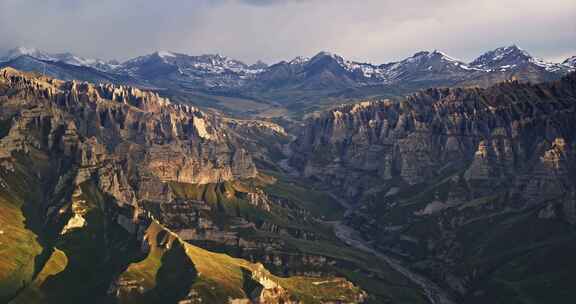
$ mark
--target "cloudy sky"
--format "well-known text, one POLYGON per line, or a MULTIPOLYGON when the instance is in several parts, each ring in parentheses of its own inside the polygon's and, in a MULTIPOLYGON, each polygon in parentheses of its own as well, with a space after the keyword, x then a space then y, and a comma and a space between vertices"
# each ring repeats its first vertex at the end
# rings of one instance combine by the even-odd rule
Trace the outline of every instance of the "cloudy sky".
POLYGON ((555 60, 576 54, 576 0, 319 0, 47 0, 0 0, 0 50, 20 46, 34 47, 51 52, 70 51, 85 56, 121 60, 158 50, 167 50, 192 54, 217 53, 251 62, 261 59, 269 63, 301 55, 310 56, 321 50, 328 50, 355 60, 381 63, 401 59, 421 50, 441 50, 456 58, 469 60, 486 50, 505 45, 516 44, 538 57, 555 60))

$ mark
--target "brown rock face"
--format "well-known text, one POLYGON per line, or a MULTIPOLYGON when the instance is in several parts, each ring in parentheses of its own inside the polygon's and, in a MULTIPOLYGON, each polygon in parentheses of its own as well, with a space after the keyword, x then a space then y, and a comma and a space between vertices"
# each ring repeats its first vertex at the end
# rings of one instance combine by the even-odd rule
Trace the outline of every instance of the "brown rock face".
MULTIPOLYGON (((265 162, 268 152, 282 147, 280 141, 265 145, 259 141, 261 135, 273 138, 286 135, 280 127, 271 123, 237 120, 206 114, 193 107, 173 104, 154 93, 128 87, 60 81, 7 69, 0 69, 0 206, 19 201, 22 194, 24 220, 44 243, 46 252, 59 247, 69 263, 64 274, 56 273, 50 277, 65 276, 75 272, 95 274, 97 283, 87 279, 82 285, 69 285, 67 279, 52 278, 56 284, 38 293, 42 303, 60 303, 58 293, 73 289, 78 295, 69 298, 106 303, 141 303, 132 296, 159 297, 151 302, 188 303, 227 303, 239 296, 238 303, 299 303, 299 293, 292 284, 285 284, 261 266, 252 279, 253 286, 236 279, 236 274, 252 264, 245 260, 215 254, 184 242, 211 243, 240 249, 251 258, 268 254, 277 269, 289 262, 318 268, 328 263, 323 256, 293 255, 276 250, 285 247, 280 240, 256 241, 251 233, 257 229, 304 239, 315 239, 314 233, 297 227, 289 229, 264 220, 279 208, 292 218, 303 213, 294 205, 293 210, 281 207, 282 201, 265 192, 263 187, 275 179, 258 174, 252 155, 265 162), (197 286, 192 286, 201 263, 207 263, 197 286), (223 278, 218 267, 227 270, 223 278), (155 285, 151 294, 142 294, 155 285), (216 280, 209 277, 213 269, 216 280), (25 192, 32 192, 29 200, 25 192)), ((365 293, 343 278, 327 283, 331 288, 340 287, 355 293, 343 293, 351 304, 364 301, 365 293)), ((36 285, 24 280, 17 296, 24 295, 36 285)), ((306 277, 323 285, 313 292, 322 291, 325 279, 306 277)), ((320 302, 327 303, 332 298, 329 294, 320 302)), ((45 267, 41 260, 35 267, 45 267)), ((17 269, 11 276, 20 276, 17 269)))
POLYGON ((101 187, 122 202, 133 203, 135 199, 158 199, 167 195, 167 190, 162 189, 162 182, 172 181, 199 184, 254 177, 257 173, 251 157, 242 146, 232 131, 227 133, 226 126, 219 117, 208 115, 193 107, 173 104, 156 93, 123 86, 106 85, 96 85, 74 82, 66 82, 23 74, 11 69, 2 69, 0 73, 0 120, 10 122, 10 127, 0 143, 3 151, 27 153, 31 147, 50 151, 55 154, 60 153, 79 165, 79 180, 97 176, 101 187))
MULTIPOLYGON (((293 153, 290 163, 318 185, 347 197, 358 208, 348 213, 347 221, 378 249, 405 257, 418 269, 453 291, 465 303, 495 302, 491 296, 501 295, 500 290, 492 290, 494 282, 510 280, 501 273, 515 271, 529 264, 521 255, 530 253, 530 263, 544 265, 551 263, 548 254, 563 254, 568 258, 573 252, 575 214, 576 172, 576 74, 572 73, 559 81, 534 85, 515 82, 505 82, 489 88, 445 89, 431 89, 417 93, 397 102, 387 101, 366 102, 354 105, 344 105, 310 120, 292 146, 293 153)), ((532 278, 527 270, 522 276, 532 278)))
POLYGON ((380 101, 341 106, 310 120, 292 147, 295 153, 290 162, 307 176, 316 178, 332 186, 346 189, 346 193, 350 198, 360 193, 367 179, 382 181, 395 179, 409 185, 419 184, 439 175, 450 166, 466 167, 465 178, 470 181, 492 181, 530 172, 530 176, 565 176, 573 164, 574 127, 571 122, 574 118, 575 103, 575 75, 571 74, 561 81, 543 85, 520 84, 515 82, 508 82, 486 89, 430 89, 413 95, 400 102, 380 101))

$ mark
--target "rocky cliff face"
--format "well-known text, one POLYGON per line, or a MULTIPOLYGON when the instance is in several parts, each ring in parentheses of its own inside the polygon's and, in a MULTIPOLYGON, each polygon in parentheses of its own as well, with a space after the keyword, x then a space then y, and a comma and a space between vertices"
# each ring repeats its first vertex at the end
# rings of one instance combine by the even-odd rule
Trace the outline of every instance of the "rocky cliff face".
POLYGON ((339 107, 311 120, 292 146, 295 153, 291 162, 307 176, 320 179, 335 186, 343 185, 350 191, 349 198, 359 193, 359 178, 369 175, 374 179, 386 181, 394 179, 408 185, 416 185, 439 175, 450 166, 466 166, 465 179, 470 180, 486 180, 504 178, 517 175, 527 168, 526 162, 534 161, 529 171, 548 170, 570 171, 573 159, 571 150, 573 128, 570 122, 573 118, 574 104, 574 74, 558 82, 547 85, 533 85, 508 82, 486 89, 430 89, 410 96, 399 102, 385 101, 367 102, 339 107), (340 174, 342 170, 349 172, 348 176, 340 174))
MULTIPOLYGON (((146 198, 149 194, 146 185, 151 183, 173 181, 193 183, 206 183, 254 177, 257 172, 251 158, 239 143, 239 139, 228 135, 219 117, 206 114, 193 107, 172 104, 156 94, 129 87, 109 85, 95 85, 73 82, 61 82, 53 79, 33 78, 10 69, 4 69, 0 75, 3 88, 2 120, 12 124, 2 143, 4 152, 26 150, 27 144, 55 152, 59 151, 79 162, 87 175, 91 167, 107 158, 113 165, 121 167, 123 176, 111 177, 109 188, 133 188, 135 197, 146 198), (46 137, 29 138, 31 129, 46 137)), ((128 199, 124 193, 122 202, 128 199)))
MULTIPOLYGON (((193 107, 176 105, 154 93, 129 87, 61 81, 22 73, 12 69, 1 69, 0 74, 0 199, 1 245, 10 244, 10 250, 0 253, 0 299, 17 303, 74 303, 81 300, 90 303, 229 303, 313 303, 329 303, 338 298, 345 303, 360 303, 366 294, 343 278, 275 277, 262 266, 257 267, 247 261, 213 253, 188 244, 180 237, 162 226, 157 219, 184 236, 193 233, 188 239, 205 239, 227 242, 229 233, 218 219, 224 219, 227 208, 240 219, 240 203, 221 200, 221 192, 208 192, 207 188, 255 178, 258 172, 247 149, 257 149, 257 143, 245 144, 235 128, 250 124, 252 132, 281 132, 272 125, 230 120, 204 113, 193 107), (330 293, 322 285, 311 292, 302 288, 301 282, 320 282, 335 279, 329 286, 333 290, 346 283, 349 288, 330 293), (202 189, 197 200, 192 200, 191 188, 202 189), (209 217, 203 211, 212 212, 209 217)), ((262 190, 253 190, 248 187, 238 197, 255 211, 270 212, 272 201, 262 190)))
POLYGON ((21 48, 12 50, 3 59, 0 55, 0 67, 11 67, 19 70, 40 73, 64 80, 79 80, 102 83, 126 84, 148 88, 161 88, 176 99, 212 108, 216 107, 231 114, 246 117, 259 117, 282 116, 280 109, 288 112, 298 119, 304 114, 319 110, 343 101, 374 96, 399 96, 430 87, 445 86, 490 86, 498 82, 510 80, 537 82, 555 80, 575 69, 570 58, 563 63, 551 63, 532 56, 524 50, 513 45, 488 51, 469 63, 455 59, 439 51, 421 51, 401 61, 378 64, 351 61, 338 55, 327 52, 321 52, 310 58, 298 57, 290 61, 284 61, 268 66, 262 64, 248 65, 236 60, 218 55, 193 56, 163 51, 135 58, 122 63, 83 58, 70 54, 50 54, 33 49, 21 48), (232 100, 230 106, 225 105, 232 100))
POLYGON ((348 216, 349 222, 360 230, 382 250, 395 253, 413 261, 416 268, 442 281, 467 301, 494 300, 496 284, 492 279, 509 280, 520 286, 527 283, 519 279, 502 278, 500 272, 509 271, 522 254, 532 253, 535 259, 547 263, 544 256, 563 246, 568 250, 567 240, 573 240, 574 206, 576 163, 575 147, 576 74, 572 73, 559 81, 535 85, 506 82, 484 89, 431 89, 414 94, 398 102, 381 101, 342 106, 312 119, 292 146, 294 153, 291 162, 305 177, 315 180, 317 184, 347 197, 358 208, 348 216), (539 226, 543 229, 528 236, 524 234, 539 226), (547 238, 562 241, 545 243, 547 238))

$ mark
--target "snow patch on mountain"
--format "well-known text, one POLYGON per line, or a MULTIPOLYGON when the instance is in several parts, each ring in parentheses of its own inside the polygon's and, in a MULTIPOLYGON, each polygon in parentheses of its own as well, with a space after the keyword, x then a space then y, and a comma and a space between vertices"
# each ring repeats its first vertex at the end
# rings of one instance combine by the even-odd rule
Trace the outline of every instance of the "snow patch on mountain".
POLYGON ((24 47, 17 47, 9 51, 0 58, 0 62, 6 62, 22 56, 28 56, 42 61, 61 62, 76 66, 83 66, 95 68, 95 69, 108 72, 114 70, 117 66, 117 64, 97 59, 80 57, 70 53, 61 53, 51 54, 34 48, 24 47))
POLYGON ((294 65, 301 65, 305 64, 310 61, 310 59, 309 57, 299 56, 297 57, 296 57, 289 62, 289 64, 294 65))
POLYGON ((166 51, 161 51, 157 52, 158 56, 163 57, 161 58, 170 57, 175 57, 177 56, 173 53, 166 51))
POLYGON ((56 59, 49 54, 39 50, 35 48, 23 47, 17 47, 6 52, 0 59, 0 61, 8 61, 12 60, 21 56, 28 56, 33 57, 37 59, 54 61, 56 59))
POLYGON ((561 63, 564 65, 572 68, 576 68, 576 55, 569 58, 568 58, 563 62, 561 63))
POLYGON ((487 72, 494 71, 507 71, 515 69, 528 64, 532 64, 549 72, 558 72, 565 71, 566 67, 561 64, 548 62, 542 59, 531 56, 528 52, 515 45, 504 47, 502 47, 489 51, 475 59, 470 65, 480 69, 486 70, 487 72))
MULTIPOLYGON (((283 61, 277 65, 291 65, 296 74, 312 69, 316 71, 328 68, 334 73, 344 73, 343 77, 348 83, 354 82, 359 86, 370 84, 394 84, 406 81, 458 81, 488 73, 514 71, 528 67, 538 70, 558 74, 563 74, 576 69, 576 55, 562 63, 552 63, 533 57, 526 51, 514 45, 488 51, 471 62, 467 63, 452 57, 438 50, 419 52, 403 60, 379 65, 351 60, 330 52, 322 51, 312 57, 297 57, 287 62, 283 61), (342 69, 333 69, 335 63, 342 69)), ((258 75, 275 68, 276 65, 269 66, 261 61, 250 66, 239 60, 216 54, 194 56, 167 51, 160 51, 128 60, 122 63, 82 57, 69 53, 51 54, 32 48, 20 47, 7 52, 4 56, 0 56, 0 61, 9 61, 22 56, 27 56, 44 61, 63 62, 71 65, 91 67, 97 70, 117 75, 129 76, 147 83, 156 79, 173 82, 177 85, 215 87, 237 87, 258 79, 258 75)))

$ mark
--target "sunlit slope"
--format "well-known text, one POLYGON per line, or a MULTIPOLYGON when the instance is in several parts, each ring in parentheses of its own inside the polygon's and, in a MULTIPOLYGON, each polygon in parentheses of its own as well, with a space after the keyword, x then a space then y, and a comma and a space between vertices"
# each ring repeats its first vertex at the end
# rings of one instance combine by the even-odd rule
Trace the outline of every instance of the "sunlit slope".
POLYGON ((41 263, 43 247, 32 227, 37 225, 38 217, 30 206, 39 202, 40 194, 30 185, 39 182, 34 176, 24 174, 18 165, 0 165, 0 303, 11 298, 22 288, 30 283, 35 276, 37 269, 37 263, 41 263))
POLYGON ((259 263, 254 264, 242 259, 233 258, 227 255, 214 253, 183 242, 175 235, 156 223, 152 223, 148 229, 145 238, 150 248, 148 256, 140 262, 131 264, 121 276, 119 297, 121 303, 155 303, 166 297, 181 294, 194 303, 200 299, 208 303, 227 303, 231 299, 267 299, 268 303, 288 303, 289 301, 307 303, 323 303, 339 301, 343 303, 353 303, 363 298, 365 293, 342 278, 279 277, 272 275, 259 263), (172 289, 170 294, 166 294, 167 289, 172 289))

